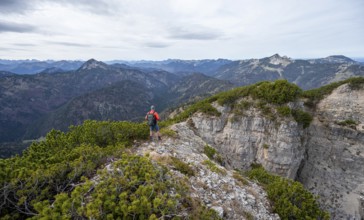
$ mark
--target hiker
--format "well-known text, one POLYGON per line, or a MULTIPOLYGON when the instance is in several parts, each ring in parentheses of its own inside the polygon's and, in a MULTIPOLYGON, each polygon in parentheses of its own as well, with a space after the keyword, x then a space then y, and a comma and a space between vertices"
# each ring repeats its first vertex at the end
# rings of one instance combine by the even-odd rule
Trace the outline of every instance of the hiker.
POLYGON ((159 131, 159 127, 157 123, 160 119, 159 115, 158 114, 155 110, 155 108, 153 104, 151 107, 151 110, 146 114, 145 119, 147 120, 148 124, 150 127, 150 140, 153 140, 153 131, 156 131, 158 138, 158 140, 162 140, 161 139, 159 131))

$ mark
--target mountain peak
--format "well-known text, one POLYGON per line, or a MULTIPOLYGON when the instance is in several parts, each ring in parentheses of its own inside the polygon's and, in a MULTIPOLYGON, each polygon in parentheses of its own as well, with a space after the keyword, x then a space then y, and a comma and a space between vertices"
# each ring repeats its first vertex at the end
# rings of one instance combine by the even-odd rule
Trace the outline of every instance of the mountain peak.
POLYGON ((324 59, 330 62, 343 63, 354 63, 355 61, 345 56, 341 55, 333 55, 329 56, 325 58, 324 59))
POLYGON ((271 58, 281 58, 281 56, 277 53, 269 57, 269 58, 273 59, 271 58))
POLYGON ((269 63, 275 65, 281 65, 286 66, 291 63, 291 61, 287 56, 283 56, 283 57, 278 54, 275 54, 270 57, 269 58, 269 63))
POLYGON ((80 70, 87 70, 99 68, 103 69, 107 69, 108 65, 100 61, 98 61, 92 58, 93 59, 90 59, 83 64, 79 69, 80 70))
POLYGON ((307 60, 312 64, 320 64, 324 63, 337 64, 356 64, 357 62, 343 55, 333 55, 323 58, 307 60))

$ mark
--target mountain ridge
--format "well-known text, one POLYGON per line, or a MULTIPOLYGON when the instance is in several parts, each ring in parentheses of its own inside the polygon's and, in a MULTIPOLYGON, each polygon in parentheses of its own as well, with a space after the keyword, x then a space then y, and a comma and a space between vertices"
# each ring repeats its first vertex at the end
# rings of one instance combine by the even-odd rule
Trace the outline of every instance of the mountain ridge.
MULTIPOLYGON (((210 76, 214 75, 217 69, 222 66, 230 63, 234 61, 247 61, 245 60, 232 60, 221 58, 217 59, 185 60, 181 59, 169 59, 161 61, 142 60, 136 61, 115 60, 103 62, 109 65, 126 65, 133 68, 148 69, 161 69, 166 71, 185 75, 194 72, 199 72, 210 76)), ((12 72, 19 74, 33 74, 41 72, 49 68, 58 68, 66 71, 75 70, 88 61, 72 60, 62 60, 58 61, 52 60, 47 60, 43 61, 37 60, 0 60, 0 71, 2 70, 12 72)), ((332 55, 325 58, 305 59, 294 59, 282 56, 288 59, 295 60, 306 60, 312 63, 332 63, 342 63, 361 64, 361 63, 343 55, 332 55)), ((281 57, 278 53, 271 56, 271 58, 276 56, 281 57)), ((250 59, 253 60, 260 60, 258 59, 250 59)), ((260 58, 261 60, 266 58, 260 58)))
POLYGON ((43 142, 33 144, 21 157, 0 161, 2 180, 10 193, 16 193, 18 197, 9 197, 3 205, 7 214, 45 216, 65 216, 97 218, 107 215, 111 218, 130 215, 154 219, 169 213, 174 216, 214 219, 279 219, 278 213, 282 219, 299 218, 329 219, 328 214, 319 209, 314 196, 308 193, 296 182, 267 174, 262 167, 273 173, 292 178, 298 177, 310 191, 321 194, 320 203, 330 213, 332 218, 362 218, 359 187, 364 183, 363 154, 359 151, 363 145, 364 119, 363 110, 364 78, 353 78, 348 80, 331 84, 319 89, 304 92, 297 86, 285 80, 260 83, 223 92, 193 104, 173 119, 160 123, 163 140, 159 142, 143 141, 149 137, 148 127, 144 123, 87 121, 82 125, 73 127, 69 132, 51 131, 43 142), (346 111, 348 103, 352 106, 351 121, 347 120, 349 116, 346 111), (28 204, 26 213, 18 213, 23 203, 28 204), (47 186, 48 193, 41 193, 42 186, 47 186), (344 186, 337 174, 345 176, 344 186), (126 212, 118 211, 119 204, 126 212), (345 210, 350 205, 354 210, 345 210), (249 175, 245 176, 243 171, 248 171, 249 175), (24 170, 25 164, 30 168, 24 170), (22 197, 22 203, 17 202, 22 197), (194 202, 187 198, 194 198, 194 202))
POLYGON ((297 60, 275 54, 273 56, 260 59, 255 59, 235 61, 220 67, 213 76, 219 79, 227 80, 239 86, 252 84, 264 80, 270 80, 285 79, 295 83, 306 90, 320 87, 329 83, 346 79, 351 77, 360 76, 364 76, 364 66, 359 63, 354 61, 349 58, 342 56, 333 56, 326 58, 314 60, 297 60))
MULTIPOLYGON (((1 72, 0 77, 0 91, 2 95, 0 99, 0 119, 3 123, 0 127, 0 138, 3 142, 18 141, 22 139, 24 134, 33 132, 28 132, 28 127, 33 131, 32 124, 74 99, 112 85, 116 82, 126 80, 136 82, 157 97, 155 103, 161 111, 173 106, 181 105, 181 102, 190 102, 210 95, 214 92, 226 90, 241 84, 248 84, 266 80, 271 81, 284 78, 299 85, 304 89, 316 88, 336 81, 343 80, 350 77, 364 75, 364 65, 341 62, 350 59, 342 56, 334 56, 329 62, 312 64, 309 60, 297 60, 276 54, 271 56, 261 59, 253 59, 236 61, 220 60, 206 60, 202 62, 198 61, 168 60, 167 65, 171 62, 178 63, 177 68, 192 67, 200 62, 203 70, 205 64, 209 62, 212 66, 207 69, 211 70, 218 67, 218 74, 213 76, 218 80, 197 75, 200 71, 192 72, 193 68, 185 71, 172 73, 159 69, 151 69, 140 67, 128 66, 124 64, 115 64, 111 65, 92 59, 85 62, 77 70, 63 71, 52 70, 32 75, 21 75, 1 72), (228 64, 223 65, 226 61, 228 64)), ((138 106, 136 112, 146 107, 138 106)), ((80 109, 83 113, 89 111, 80 109)), ((39 138, 34 136, 29 138, 39 138)))

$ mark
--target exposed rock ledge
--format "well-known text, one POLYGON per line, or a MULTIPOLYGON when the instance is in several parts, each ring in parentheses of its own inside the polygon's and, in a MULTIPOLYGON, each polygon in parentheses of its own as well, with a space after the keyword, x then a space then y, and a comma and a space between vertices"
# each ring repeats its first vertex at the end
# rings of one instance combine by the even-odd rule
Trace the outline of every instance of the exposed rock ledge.
MULTIPOLYGON (((255 219, 273 220, 280 219, 278 215, 271 212, 271 208, 264 190, 254 182, 247 181, 249 184, 242 184, 232 176, 235 171, 226 169, 218 165, 219 168, 226 171, 226 175, 218 173, 212 172, 209 168, 201 163, 209 158, 202 152, 206 144, 200 137, 196 136, 192 130, 184 123, 173 125, 172 129, 178 133, 178 138, 174 139, 168 138, 161 142, 153 143, 144 143, 136 149, 138 155, 149 155, 151 159, 157 160, 163 157, 175 157, 191 165, 195 172, 195 176, 188 178, 189 185, 191 185, 192 191, 191 196, 200 199, 205 206, 214 209, 225 219, 229 219, 233 220, 240 219, 247 219, 250 214, 255 219)), ((177 171, 172 171, 173 175, 183 177, 185 176, 177 171)))

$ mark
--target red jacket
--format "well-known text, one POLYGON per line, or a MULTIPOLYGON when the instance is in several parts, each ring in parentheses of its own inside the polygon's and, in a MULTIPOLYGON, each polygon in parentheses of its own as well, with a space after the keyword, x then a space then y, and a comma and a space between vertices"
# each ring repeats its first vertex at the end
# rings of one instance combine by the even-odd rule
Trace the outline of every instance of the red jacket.
POLYGON ((148 112, 145 117, 145 120, 147 120, 147 115, 150 114, 154 114, 155 117, 157 121, 161 119, 160 118, 158 114, 155 110, 152 110, 148 112))

